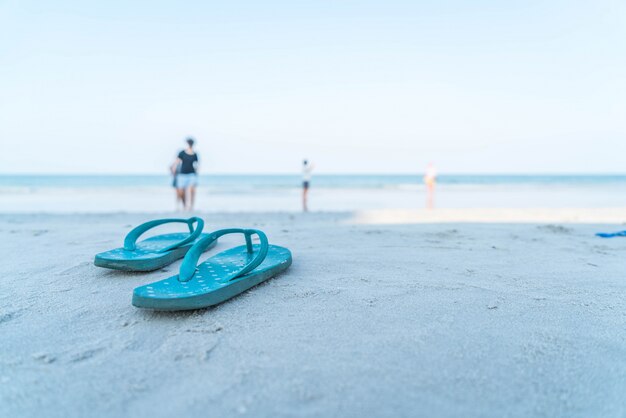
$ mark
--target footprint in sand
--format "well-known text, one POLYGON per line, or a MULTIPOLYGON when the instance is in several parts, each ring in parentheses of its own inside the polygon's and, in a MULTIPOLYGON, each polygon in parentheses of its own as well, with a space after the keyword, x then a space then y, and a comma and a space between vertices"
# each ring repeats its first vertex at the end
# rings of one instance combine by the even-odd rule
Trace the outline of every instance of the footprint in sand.
POLYGON ((45 364, 49 364, 53 363, 57 360, 56 356, 46 353, 36 353, 32 355, 33 359, 34 359, 45 364))
POLYGON ((82 270, 87 266, 91 266, 91 262, 82 262, 78 264, 71 267, 55 274, 59 275, 69 275, 75 272, 82 270))
POLYGON ((17 310, 9 312, 1 313, 0 314, 0 324, 8 322, 22 315, 22 310, 17 310))
POLYGON ((459 231, 456 229, 452 229, 444 231, 430 234, 427 235, 431 235, 435 237, 444 239, 446 238, 459 237, 459 231))
POLYGON ((97 354, 105 350, 104 349, 103 347, 97 347, 99 348, 90 349, 80 352, 76 353, 70 358, 70 362, 74 363, 79 362, 81 362, 89 359, 93 357, 97 354))
POLYGON ((542 230, 556 234, 569 234, 573 232, 573 229, 565 227, 560 225, 549 224, 547 225, 543 225, 536 227, 541 230, 542 230))

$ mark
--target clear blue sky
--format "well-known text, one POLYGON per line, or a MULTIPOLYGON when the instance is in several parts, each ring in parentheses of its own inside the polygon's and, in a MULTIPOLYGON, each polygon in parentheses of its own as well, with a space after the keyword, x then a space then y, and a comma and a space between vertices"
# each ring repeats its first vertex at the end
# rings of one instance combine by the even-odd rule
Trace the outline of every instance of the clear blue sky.
POLYGON ((204 172, 296 172, 303 156, 315 160, 319 172, 421 172, 430 160, 443 172, 626 172, 626 3, 622 1, 533 1, 262 1, 54 1, 0 1, 0 172, 101 173, 163 173, 187 135, 196 136, 204 172))

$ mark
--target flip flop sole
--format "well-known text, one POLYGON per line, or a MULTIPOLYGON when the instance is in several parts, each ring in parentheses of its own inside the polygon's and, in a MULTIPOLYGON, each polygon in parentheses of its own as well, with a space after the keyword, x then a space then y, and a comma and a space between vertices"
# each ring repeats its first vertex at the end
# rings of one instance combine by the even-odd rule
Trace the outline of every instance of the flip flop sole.
POLYGON ((214 256, 199 265, 197 272, 192 280, 188 282, 180 282, 177 276, 136 288, 133 293, 132 304, 137 307, 165 311, 190 310, 210 307, 224 302, 269 279, 278 275, 287 269, 292 263, 291 252, 286 248, 270 245, 266 258, 260 265, 248 274, 229 281, 221 281, 221 279, 244 264, 248 256, 245 246, 232 248, 214 256))
MULTIPOLYGON (((162 253, 158 252, 159 248, 163 248, 170 244, 178 241, 186 235, 177 233, 154 236, 138 243, 136 250, 131 251, 120 248, 97 254, 94 259, 94 264, 99 267, 117 270, 126 271, 144 272, 151 271, 164 267, 185 256, 185 255, 195 242, 204 237, 207 234, 201 234, 196 241, 186 245, 162 253)), ((217 244, 215 242, 208 246, 207 250, 212 248, 217 244)))

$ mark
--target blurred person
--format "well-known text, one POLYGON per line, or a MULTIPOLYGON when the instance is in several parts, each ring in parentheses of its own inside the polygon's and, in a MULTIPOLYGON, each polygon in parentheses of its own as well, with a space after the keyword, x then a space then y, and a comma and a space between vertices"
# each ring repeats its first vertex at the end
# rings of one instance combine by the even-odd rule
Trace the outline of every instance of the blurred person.
POLYGON ((303 189, 302 198, 303 211, 306 212, 308 211, 308 193, 310 185, 312 173, 314 166, 306 159, 303 160, 302 175, 302 185, 303 189))
POLYGON ((177 184, 178 175, 180 172, 181 164, 177 162, 178 158, 177 157, 175 162, 171 165, 170 170, 172 177, 172 187, 174 188, 176 197, 176 210, 184 210, 184 194, 178 189, 177 184))
POLYGON ((425 174, 423 180, 426 186, 427 190, 427 202, 426 204, 427 208, 433 208, 434 204, 434 194, 436 182, 437 173, 433 163, 429 163, 425 174))
POLYGON ((195 195, 197 184, 198 156, 193 148, 195 141, 190 137, 186 139, 187 146, 186 149, 180 151, 171 168, 173 175, 175 175, 175 185, 177 192, 177 197, 182 203, 183 209, 189 211, 193 210, 195 199, 195 195))

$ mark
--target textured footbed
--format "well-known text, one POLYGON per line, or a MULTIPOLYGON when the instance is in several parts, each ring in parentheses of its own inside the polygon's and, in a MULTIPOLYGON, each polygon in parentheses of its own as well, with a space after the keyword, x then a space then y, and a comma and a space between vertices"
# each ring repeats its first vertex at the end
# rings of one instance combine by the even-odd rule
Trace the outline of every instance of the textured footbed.
POLYGON ((197 271, 189 282, 179 282, 178 275, 136 288, 133 295, 133 305, 139 307, 160 310, 182 310, 203 308, 218 304, 237 295, 250 288, 280 273, 289 267, 292 261, 291 252, 284 247, 269 245, 267 256, 261 264, 248 274, 231 280, 246 263, 259 252, 259 245, 253 245, 254 252, 251 256, 244 246, 235 247, 213 256, 197 266, 197 271))
MULTIPOLYGON (((179 242, 190 235, 187 233, 172 233, 153 236, 137 243, 135 250, 126 250, 123 248, 118 248, 100 253, 95 256, 94 263, 96 266, 129 271, 146 271, 155 270, 169 264, 178 259, 183 257, 192 246, 199 240, 208 235, 206 234, 200 234, 196 240, 187 244, 165 252, 159 252, 159 250, 173 244, 179 242)), ((215 246, 214 242, 207 250, 215 246)))

